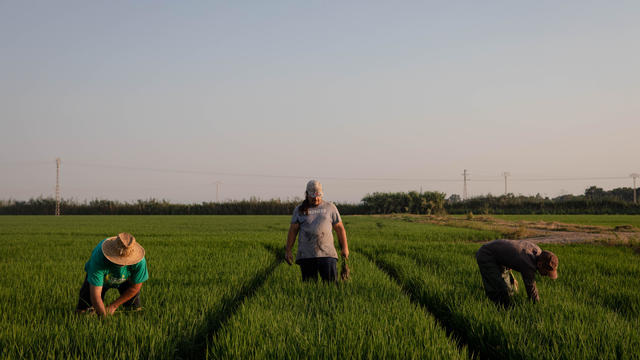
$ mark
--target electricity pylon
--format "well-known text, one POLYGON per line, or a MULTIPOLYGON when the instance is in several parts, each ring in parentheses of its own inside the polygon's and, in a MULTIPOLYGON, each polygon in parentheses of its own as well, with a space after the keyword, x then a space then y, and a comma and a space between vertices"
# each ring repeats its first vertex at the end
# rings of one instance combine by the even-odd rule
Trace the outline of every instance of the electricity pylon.
POLYGON ((61 202, 60 191, 59 179, 60 171, 61 160, 58 156, 58 158, 56 158, 56 182, 55 193, 56 199, 55 216, 60 216, 60 200, 61 202))
POLYGON ((636 180, 639 176, 640 178, 640 174, 636 173, 633 173, 629 176, 633 178, 633 187, 634 203, 637 204, 636 189, 636 180))
POLYGON ((219 199, 220 187, 222 183, 221 181, 217 181, 215 182, 216 186, 216 203, 219 203, 219 199))
POLYGON ((504 172, 503 171, 502 176, 504 176, 504 187, 505 189, 504 192, 506 196, 508 194, 507 187, 507 177, 512 175, 509 173, 511 172, 504 172))
POLYGON ((467 198, 467 176, 470 175, 465 168, 463 174, 464 179, 463 196, 463 200, 466 200, 467 198))

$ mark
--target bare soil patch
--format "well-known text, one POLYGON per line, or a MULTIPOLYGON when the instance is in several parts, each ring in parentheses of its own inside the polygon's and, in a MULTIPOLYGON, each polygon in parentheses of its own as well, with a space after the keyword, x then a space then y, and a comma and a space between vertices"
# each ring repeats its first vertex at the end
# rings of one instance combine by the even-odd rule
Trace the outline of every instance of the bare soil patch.
POLYGON ((498 232, 508 239, 524 239, 537 243, 556 243, 560 244, 575 243, 602 243, 612 245, 631 245, 637 248, 640 243, 640 229, 630 226, 618 226, 614 228, 599 226, 540 221, 527 221, 523 220, 511 221, 500 219, 485 215, 462 218, 456 218, 449 216, 421 215, 394 214, 389 216, 409 221, 420 222, 448 226, 469 228, 481 230, 489 230, 498 232))

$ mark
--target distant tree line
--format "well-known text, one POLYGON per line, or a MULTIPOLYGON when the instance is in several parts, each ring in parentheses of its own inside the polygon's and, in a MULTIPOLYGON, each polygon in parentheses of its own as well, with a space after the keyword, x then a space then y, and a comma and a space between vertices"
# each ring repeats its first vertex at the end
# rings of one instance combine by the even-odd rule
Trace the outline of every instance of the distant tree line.
MULTIPOLYGON (((61 214, 66 215, 291 215, 296 206, 300 204, 301 200, 282 201, 278 199, 262 200, 252 198, 248 200, 217 202, 207 202, 191 204, 177 204, 162 200, 151 199, 132 202, 124 202, 98 199, 84 202, 62 199, 61 204, 61 214)), ((0 202, 0 215, 50 215, 55 213, 56 199, 39 197, 25 201, 5 200, 0 202)), ((341 214, 360 214, 361 205, 353 204, 336 204, 340 210, 341 214)))
POLYGON ((553 198, 543 197, 539 194, 535 196, 517 196, 510 194, 499 196, 486 195, 469 199, 461 202, 459 196, 450 196, 446 206, 447 212, 454 214, 472 213, 483 214, 640 214, 640 206, 634 203, 633 188, 626 187, 614 189, 607 191, 595 186, 591 186, 585 190, 584 195, 564 195, 553 198))
MULTIPOLYGON (((366 195, 358 204, 335 203, 342 215, 403 213, 424 214, 465 214, 469 213, 480 214, 640 214, 640 205, 633 203, 633 188, 617 188, 609 191, 593 186, 585 190, 584 195, 565 195, 554 198, 508 194, 499 196, 488 195, 475 197, 463 201, 459 195, 453 194, 448 199, 444 193, 436 192, 406 192, 382 193, 378 192, 366 195)), ((176 204, 163 200, 154 199, 125 202, 98 199, 81 203, 76 201, 63 199, 61 203, 62 215, 290 215, 301 200, 293 200, 283 201, 278 199, 264 200, 251 198, 246 200, 219 202, 207 202, 191 204, 176 204)), ((0 215, 52 215, 55 211, 55 199, 39 197, 26 201, 0 200, 0 215)))
POLYGON ((451 214, 465 214, 469 213, 480 214, 640 214, 640 206, 631 202, 608 198, 591 198, 584 196, 565 196, 552 199, 539 196, 516 196, 509 194, 495 197, 490 195, 472 198, 465 201, 447 202, 446 211, 451 214))
POLYGON ((382 193, 378 192, 366 195, 362 200, 361 207, 362 213, 371 214, 405 213, 422 214, 435 214, 444 213, 445 209, 446 194, 438 192, 418 192, 413 191, 406 193, 402 192, 388 193, 382 193))

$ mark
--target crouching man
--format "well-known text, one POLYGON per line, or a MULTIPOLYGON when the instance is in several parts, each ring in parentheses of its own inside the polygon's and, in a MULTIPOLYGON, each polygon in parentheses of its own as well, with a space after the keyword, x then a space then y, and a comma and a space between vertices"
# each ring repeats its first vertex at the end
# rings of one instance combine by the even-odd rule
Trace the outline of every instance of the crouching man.
POLYGON ((86 276, 80 291, 80 298, 76 310, 77 314, 93 310, 100 316, 112 315, 118 307, 122 305, 129 310, 141 310, 140 294, 142 283, 148 279, 148 272, 145 257, 145 251, 130 233, 121 233, 116 236, 102 240, 94 249, 89 260, 85 265, 86 276), (105 307, 104 300, 105 292, 111 288, 116 288, 120 295, 115 301, 105 307))
POLYGON ((515 270, 521 273, 528 297, 534 302, 539 302, 539 297, 535 279, 536 271, 544 276, 548 276, 553 279, 557 278, 558 257, 550 251, 543 251, 534 243, 522 240, 501 240, 492 241, 482 246, 476 253, 476 258, 480 271, 487 296, 497 304, 507 307, 511 304, 511 297, 517 289, 517 283, 509 269, 515 270))

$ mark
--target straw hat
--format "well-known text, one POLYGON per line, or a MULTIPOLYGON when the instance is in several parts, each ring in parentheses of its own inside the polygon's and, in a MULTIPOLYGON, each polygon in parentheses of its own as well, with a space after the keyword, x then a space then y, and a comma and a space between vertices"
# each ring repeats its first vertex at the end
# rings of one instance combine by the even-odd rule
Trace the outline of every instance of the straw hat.
POLYGON ((126 233, 120 233, 118 236, 112 237, 105 240, 102 245, 102 250, 105 257, 110 261, 118 265, 132 265, 141 261, 145 255, 145 250, 136 241, 133 235, 126 233))

